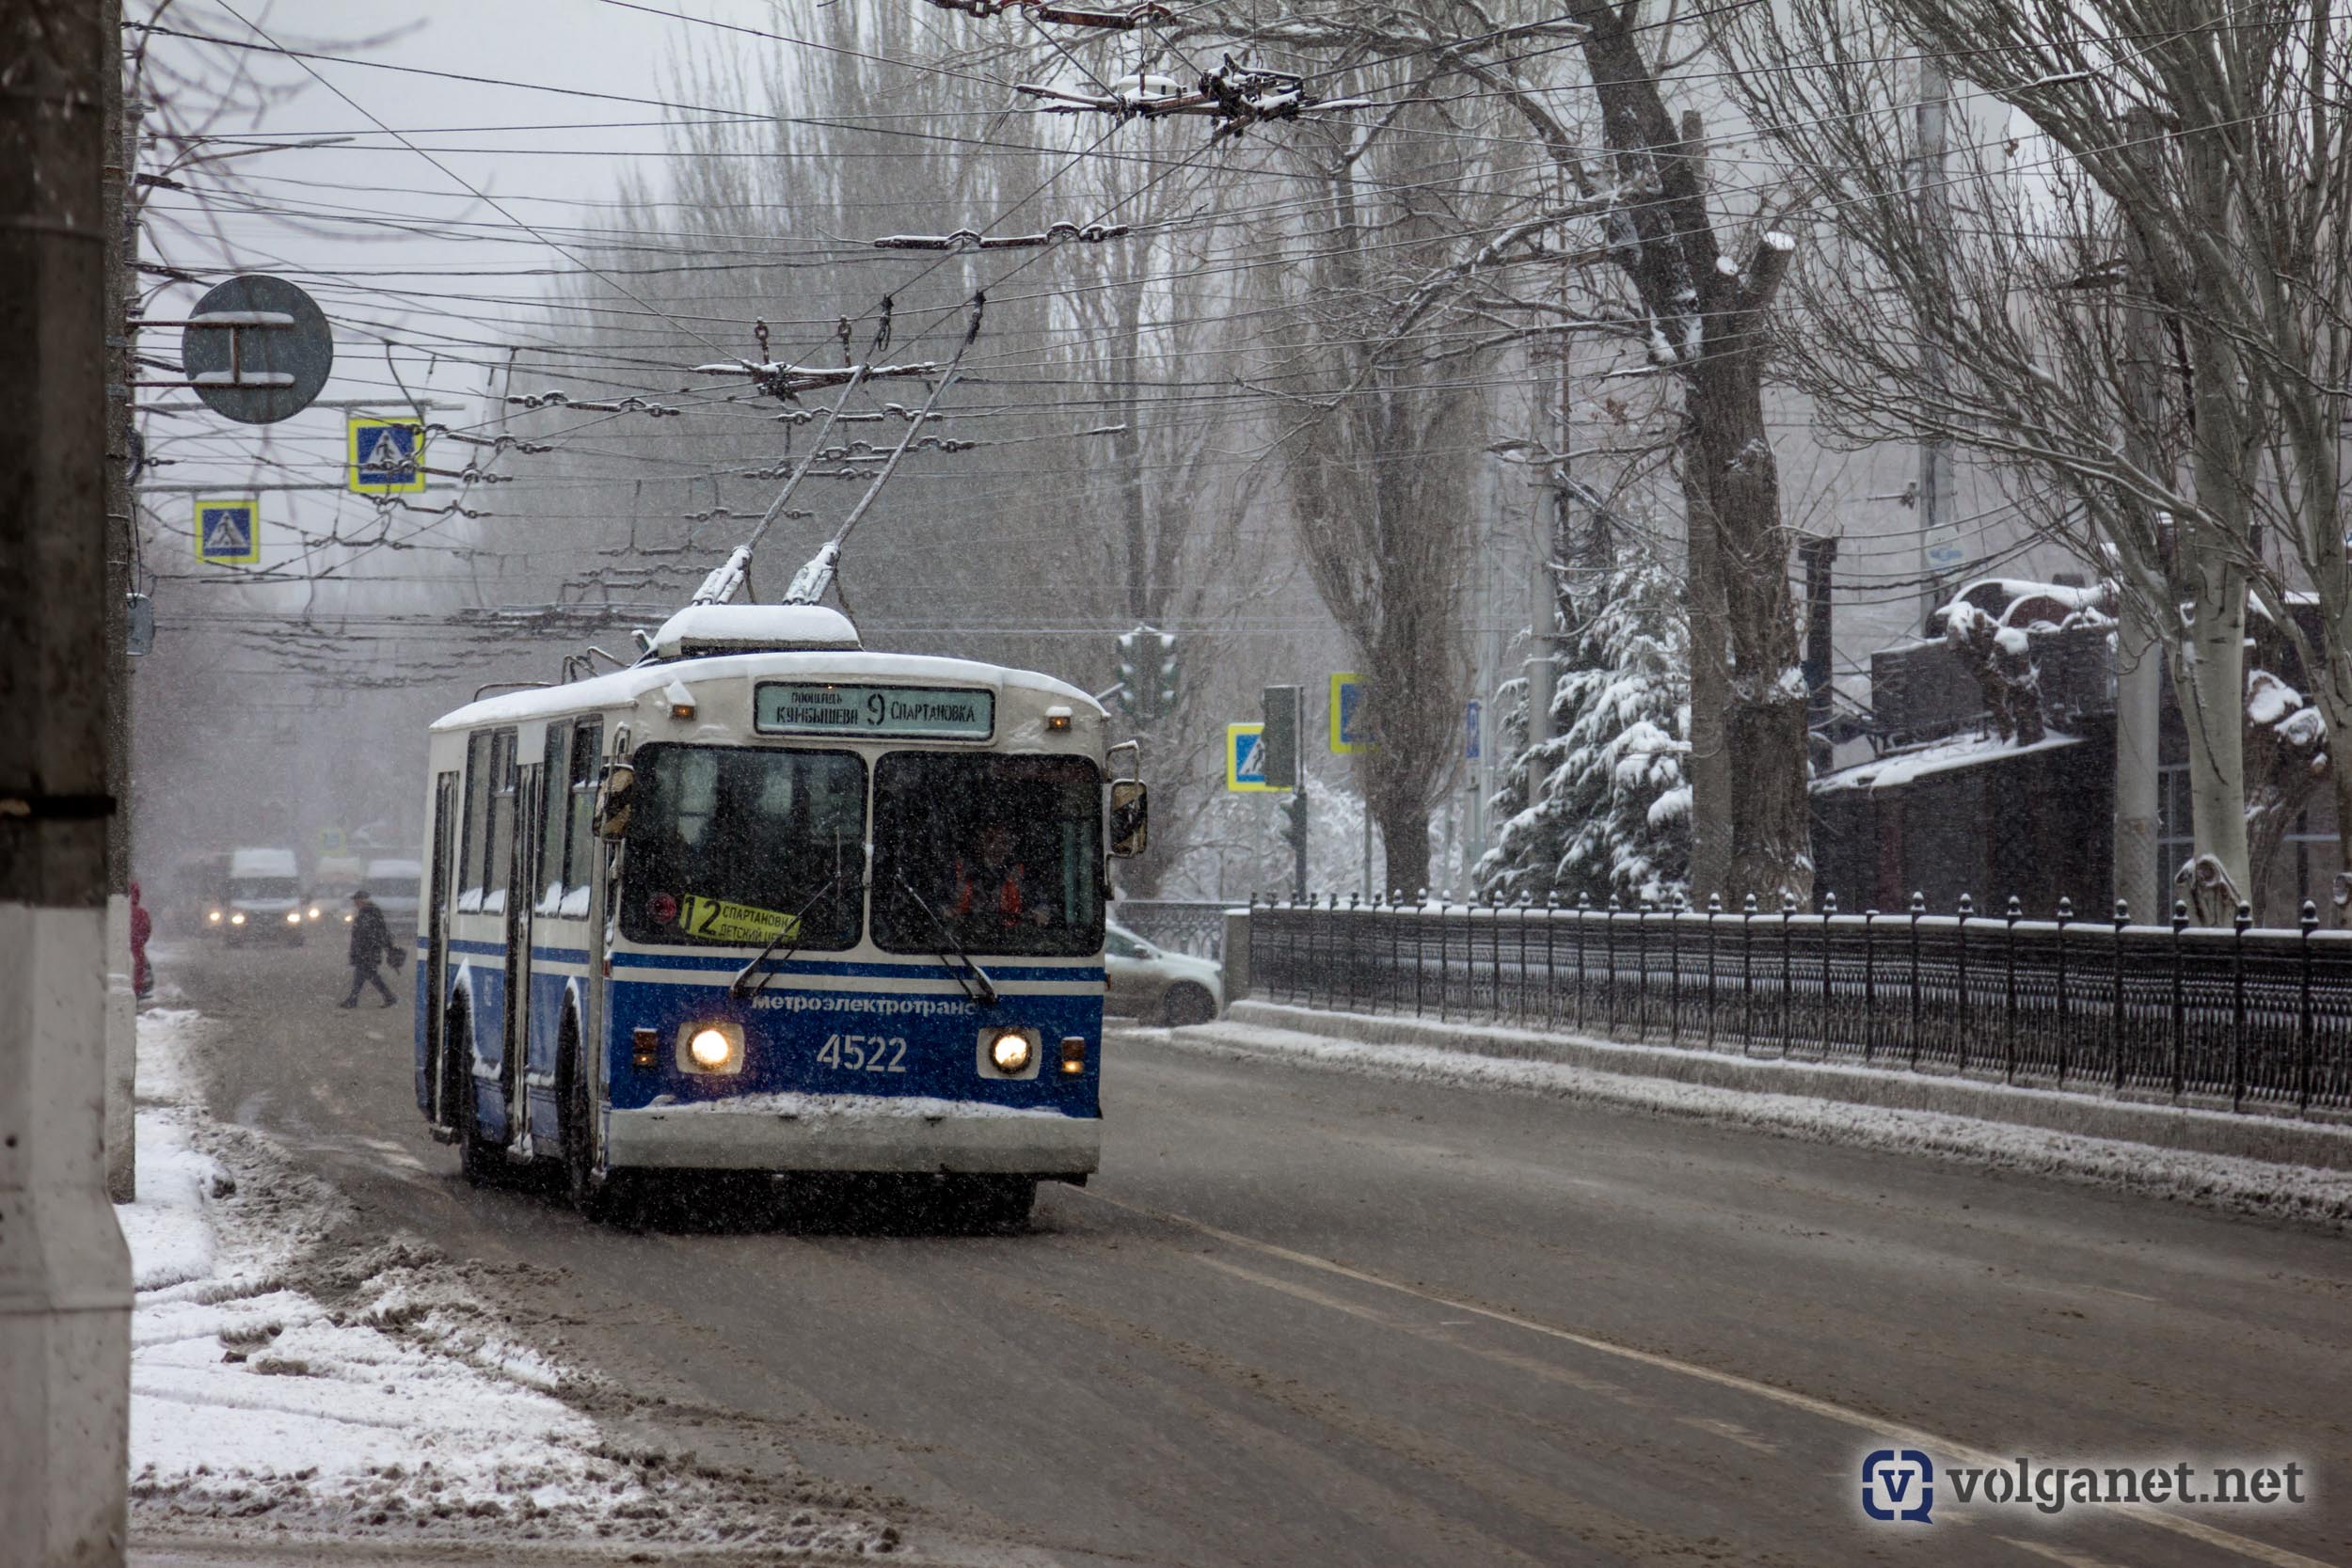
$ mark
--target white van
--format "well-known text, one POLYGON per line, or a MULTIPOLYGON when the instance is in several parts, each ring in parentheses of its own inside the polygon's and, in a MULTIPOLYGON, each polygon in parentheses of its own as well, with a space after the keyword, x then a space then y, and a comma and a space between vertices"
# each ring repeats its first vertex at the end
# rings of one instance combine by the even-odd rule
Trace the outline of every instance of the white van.
POLYGON ((305 905, 302 899, 296 859, 291 849, 248 847, 235 849, 230 854, 226 892, 227 909, 223 936, 231 947, 258 941, 274 941, 303 944, 306 935, 305 905))
POLYGON ((357 885, 365 889, 379 907, 395 942, 407 944, 417 928, 422 872, 421 862, 412 859, 385 858, 369 860, 363 880, 357 885))

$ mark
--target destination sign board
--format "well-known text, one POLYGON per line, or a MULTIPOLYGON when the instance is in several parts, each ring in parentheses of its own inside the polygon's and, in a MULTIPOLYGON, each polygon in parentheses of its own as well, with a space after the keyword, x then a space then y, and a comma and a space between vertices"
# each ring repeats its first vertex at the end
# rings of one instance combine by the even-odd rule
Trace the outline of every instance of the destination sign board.
POLYGON ((986 741, 993 736, 994 693, 979 690, 834 684, 763 683, 755 689, 755 728, 761 733, 804 735, 875 735, 986 741))

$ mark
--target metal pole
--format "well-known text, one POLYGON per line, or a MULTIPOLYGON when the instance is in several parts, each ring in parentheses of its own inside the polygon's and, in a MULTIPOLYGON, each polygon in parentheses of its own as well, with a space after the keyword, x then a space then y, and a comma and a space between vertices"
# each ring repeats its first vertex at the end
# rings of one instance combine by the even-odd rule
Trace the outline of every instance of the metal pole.
POLYGON ((119 1566, 127 1529, 130 1260, 105 1189, 104 1148, 108 872, 118 808, 113 784, 107 494, 110 247, 104 171, 120 145, 109 139, 104 100, 121 70, 119 6, 62 0, 20 0, 8 10, 10 89, 0 97, 0 379, 20 391, 0 455, 0 705, 12 717, 0 742, 0 1512, 12 1561, 119 1566))

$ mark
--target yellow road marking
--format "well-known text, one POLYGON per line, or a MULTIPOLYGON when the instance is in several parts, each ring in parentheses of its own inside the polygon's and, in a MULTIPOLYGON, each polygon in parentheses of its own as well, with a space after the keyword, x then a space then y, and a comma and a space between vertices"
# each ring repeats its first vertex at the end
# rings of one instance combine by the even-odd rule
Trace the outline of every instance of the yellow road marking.
MULTIPOLYGON (((1072 1188, 1073 1194, 1143 1217, 1177 1225, 1233 1246, 1502 1323, 1596 1352, 1739 1391, 1872 1434, 1936 1449, 1973 1465, 1999 1467, 2008 1460, 1909 1425, 1874 1417, 1820 1399, 1736 1374, 1557 1327, 1518 1314, 1424 1291, 1324 1258, 1230 1231, 1189 1217, 1128 1203, 1088 1189, 1072 1188)), ((2113 1506, 2106 1512, 2201 1542, 2277 1568, 2331 1568, 2317 1560, 2219 1528, 2194 1518, 2144 1504, 2113 1506)))

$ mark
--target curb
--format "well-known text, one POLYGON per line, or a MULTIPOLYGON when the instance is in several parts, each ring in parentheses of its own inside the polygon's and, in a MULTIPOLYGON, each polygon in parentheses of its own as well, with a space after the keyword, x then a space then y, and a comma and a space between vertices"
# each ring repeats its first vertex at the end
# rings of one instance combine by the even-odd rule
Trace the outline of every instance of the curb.
POLYGON ((2108 1099, 2075 1091, 2023 1088, 1957 1077, 1841 1065, 1743 1057, 1668 1046, 1639 1045, 1486 1024, 1451 1024, 1244 1000, 1231 1004, 1220 1020, 1370 1044, 1410 1045, 1490 1057, 1541 1061, 1618 1074, 1734 1090, 1781 1094, 1858 1105, 1931 1112, 2158 1148, 2339 1171, 2352 1171, 2352 1126, 2108 1099))

